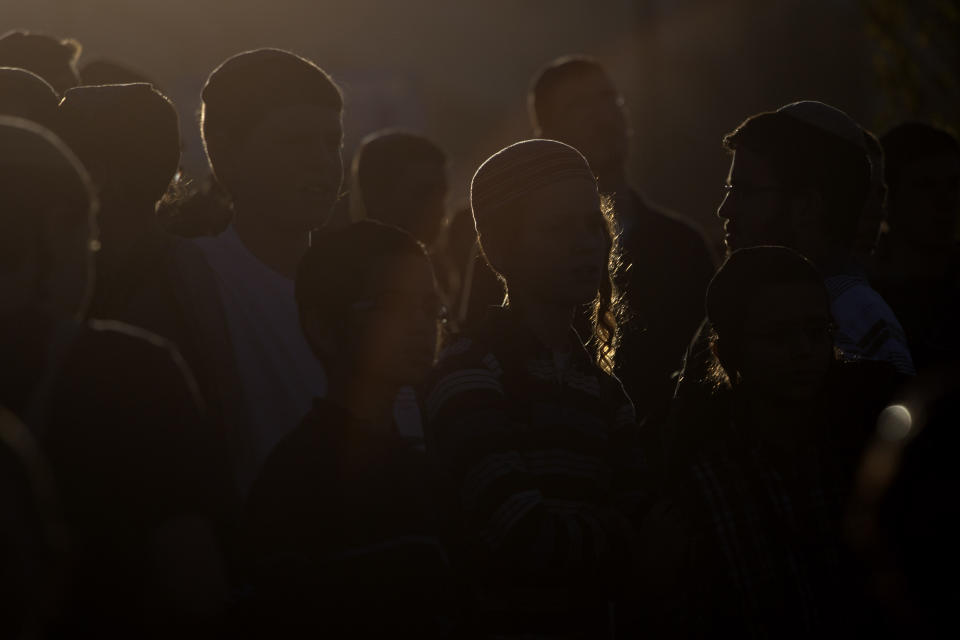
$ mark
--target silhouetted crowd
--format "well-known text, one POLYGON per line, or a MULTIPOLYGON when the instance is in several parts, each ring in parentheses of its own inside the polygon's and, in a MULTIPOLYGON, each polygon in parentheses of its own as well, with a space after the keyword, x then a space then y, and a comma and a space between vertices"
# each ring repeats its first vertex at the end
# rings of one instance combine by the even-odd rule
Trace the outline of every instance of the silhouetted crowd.
POLYGON ((631 133, 623 98, 599 61, 581 55, 554 60, 535 76, 528 96, 531 136, 491 155, 472 175, 468 208, 447 212, 448 158, 441 146, 414 131, 388 130, 366 136, 347 170, 342 159, 344 97, 333 79, 312 61, 276 48, 238 53, 211 71, 201 94, 200 124, 210 175, 186 176, 180 170, 181 126, 172 103, 140 74, 110 61, 80 66, 77 42, 11 31, 0 46, 0 638, 170 638, 395 637, 399 638, 956 637, 960 519, 956 472, 960 418, 960 251, 960 144, 948 131, 921 122, 902 123, 879 138, 832 105, 804 100, 750 116, 721 139, 731 161, 716 211, 726 235, 722 262, 695 224, 653 202, 632 186, 626 170, 631 133))

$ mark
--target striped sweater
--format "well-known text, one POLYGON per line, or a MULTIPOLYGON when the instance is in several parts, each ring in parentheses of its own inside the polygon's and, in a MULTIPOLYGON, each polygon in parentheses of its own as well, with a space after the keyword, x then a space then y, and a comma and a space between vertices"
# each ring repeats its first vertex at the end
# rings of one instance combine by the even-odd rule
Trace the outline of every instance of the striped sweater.
POLYGON ((639 518, 647 498, 647 473, 638 449, 635 411, 617 379, 599 371, 571 329, 572 356, 563 368, 507 308, 495 310, 476 330, 449 345, 428 381, 424 397, 427 445, 444 477, 446 512, 457 560, 474 594, 473 608, 480 627, 496 633, 548 633, 577 631, 592 635, 606 625, 608 603, 631 570, 632 520, 639 518))

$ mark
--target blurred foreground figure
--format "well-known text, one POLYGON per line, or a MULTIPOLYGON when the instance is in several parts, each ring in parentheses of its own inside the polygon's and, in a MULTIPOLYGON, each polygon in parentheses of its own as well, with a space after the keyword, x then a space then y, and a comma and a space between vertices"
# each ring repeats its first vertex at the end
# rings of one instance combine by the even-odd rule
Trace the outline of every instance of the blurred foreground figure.
POLYGON ((100 206, 98 220, 100 247, 96 257, 96 284, 89 314, 98 319, 119 320, 148 330, 173 342, 195 373, 212 419, 219 425, 234 422, 239 393, 232 348, 226 333, 226 319, 214 278, 200 251, 193 245, 164 232, 156 214, 157 205, 177 171, 180 158, 179 124, 175 108, 164 96, 145 83, 74 88, 68 91, 61 104, 59 117, 62 136, 87 169, 97 187, 100 206))
POLYGON ((834 350, 828 292, 820 275, 810 262, 789 248, 764 246, 734 251, 712 280, 705 299, 710 326, 715 409, 695 446, 672 466, 668 505, 654 510, 644 535, 648 590, 641 602, 650 606, 657 634, 679 637, 794 637, 841 636, 855 620, 860 602, 842 549, 842 516, 860 449, 895 380, 883 363, 838 361, 834 350))
POLYGON ((529 140, 505 148, 482 164, 472 180, 471 203, 480 243, 489 265, 505 281, 510 301, 446 348, 426 385, 427 446, 443 474, 446 516, 455 562, 469 590, 474 625, 485 634, 599 638, 609 633, 609 601, 616 599, 632 571, 633 519, 641 510, 644 489, 633 406, 612 373, 615 361, 618 308, 610 271, 612 239, 609 213, 603 209, 594 176, 580 152, 557 141, 529 140), (592 356, 571 325, 582 305, 593 304, 592 356))
POLYGON ((70 574, 58 621, 58 634, 125 637, 175 633, 212 620, 224 597, 219 546, 212 524, 229 501, 225 474, 189 373, 175 349, 160 338, 123 324, 84 320, 93 278, 93 249, 96 243, 93 186, 80 164, 53 135, 21 120, 3 120, 0 124, 0 204, 3 304, 2 403, 35 433, 49 457, 62 501, 64 518, 72 543, 70 574))
POLYGON ((213 70, 203 90, 202 130, 207 157, 216 179, 231 199, 235 220, 219 237, 194 239, 214 272, 227 317, 227 330, 241 381, 243 422, 235 424, 236 470, 240 489, 246 492, 270 449, 309 411, 313 398, 326 394, 325 374, 300 331, 294 293, 295 270, 309 245, 310 231, 324 224, 339 194, 342 179, 341 142, 341 93, 327 74, 313 63, 286 51, 264 49, 237 54, 213 70))
POLYGON ((618 372, 629 395, 654 423, 665 417, 675 382, 672 377, 681 366, 683 354, 702 317, 702 297, 714 269, 713 258, 701 231, 691 222, 650 202, 629 182, 627 168, 631 136, 624 100, 604 68, 592 58, 566 57, 554 61, 536 77, 528 99, 531 120, 536 136, 555 139, 573 146, 585 156, 598 180, 600 192, 615 198, 614 208, 624 263, 620 284, 632 315, 624 325, 618 372))
POLYGON ((77 41, 70 39, 59 40, 48 35, 19 31, 10 31, 0 37, 0 66, 23 68, 36 74, 50 84, 59 95, 63 95, 67 90, 80 84, 80 79, 75 65, 81 53, 81 46, 77 41))
POLYGON ((954 462, 960 439, 960 377, 956 366, 926 370, 898 393, 898 402, 885 408, 876 424, 876 431, 860 465, 855 494, 848 514, 847 529, 851 543, 867 570, 866 587, 872 606, 868 612, 866 631, 878 638, 927 637, 955 637, 960 629, 956 616, 957 591, 956 577, 960 569, 960 553, 955 542, 960 534, 960 503, 952 498, 960 487, 954 462))
POLYGON ((317 232, 298 272, 296 284, 301 323, 307 339, 328 373, 328 393, 273 450, 250 494, 248 513, 254 560, 255 596, 264 633, 271 635, 281 631, 303 635, 330 633, 363 637, 446 637, 454 631, 457 592, 440 540, 426 458, 418 443, 398 435, 391 410, 399 388, 420 383, 435 357, 440 302, 430 264, 421 245, 403 231, 367 220, 335 230, 317 232))
POLYGON ((57 108, 60 98, 49 84, 39 76, 29 71, 19 68, 0 67, 0 115, 23 118, 41 125, 52 131, 56 131, 58 115, 57 108))
POLYGON ((352 168, 353 182, 357 189, 354 202, 359 202, 365 217, 393 225, 405 230, 430 249, 436 244, 445 216, 445 201, 447 193, 446 155, 435 143, 420 135, 399 131, 385 131, 372 134, 364 139, 355 157, 352 168))
POLYGON ((886 157, 886 176, 889 192, 887 230, 878 256, 876 277, 878 288, 902 321, 918 367, 923 368, 960 360, 960 338, 956 329, 960 316, 960 254, 957 241, 960 218, 960 143, 946 131, 921 123, 906 123, 892 129, 881 139, 886 157))

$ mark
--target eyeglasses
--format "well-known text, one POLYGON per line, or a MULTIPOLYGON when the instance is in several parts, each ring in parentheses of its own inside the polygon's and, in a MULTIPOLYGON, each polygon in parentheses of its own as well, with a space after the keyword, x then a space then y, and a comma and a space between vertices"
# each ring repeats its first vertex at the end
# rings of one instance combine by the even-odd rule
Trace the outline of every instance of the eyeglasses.
POLYGON ((789 189, 782 185, 756 185, 740 181, 736 184, 726 184, 722 185, 722 198, 732 197, 748 197, 765 192, 782 192, 789 189))

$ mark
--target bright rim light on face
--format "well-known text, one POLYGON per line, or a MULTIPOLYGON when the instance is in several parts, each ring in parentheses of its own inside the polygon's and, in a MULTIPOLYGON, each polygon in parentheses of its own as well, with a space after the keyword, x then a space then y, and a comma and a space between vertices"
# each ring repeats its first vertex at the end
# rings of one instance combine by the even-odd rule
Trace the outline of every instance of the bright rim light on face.
POLYGON ((912 428, 912 416, 909 410, 903 405, 898 404, 886 407, 881 413, 878 420, 878 434, 884 440, 891 442, 898 442, 904 440, 910 435, 912 428))

